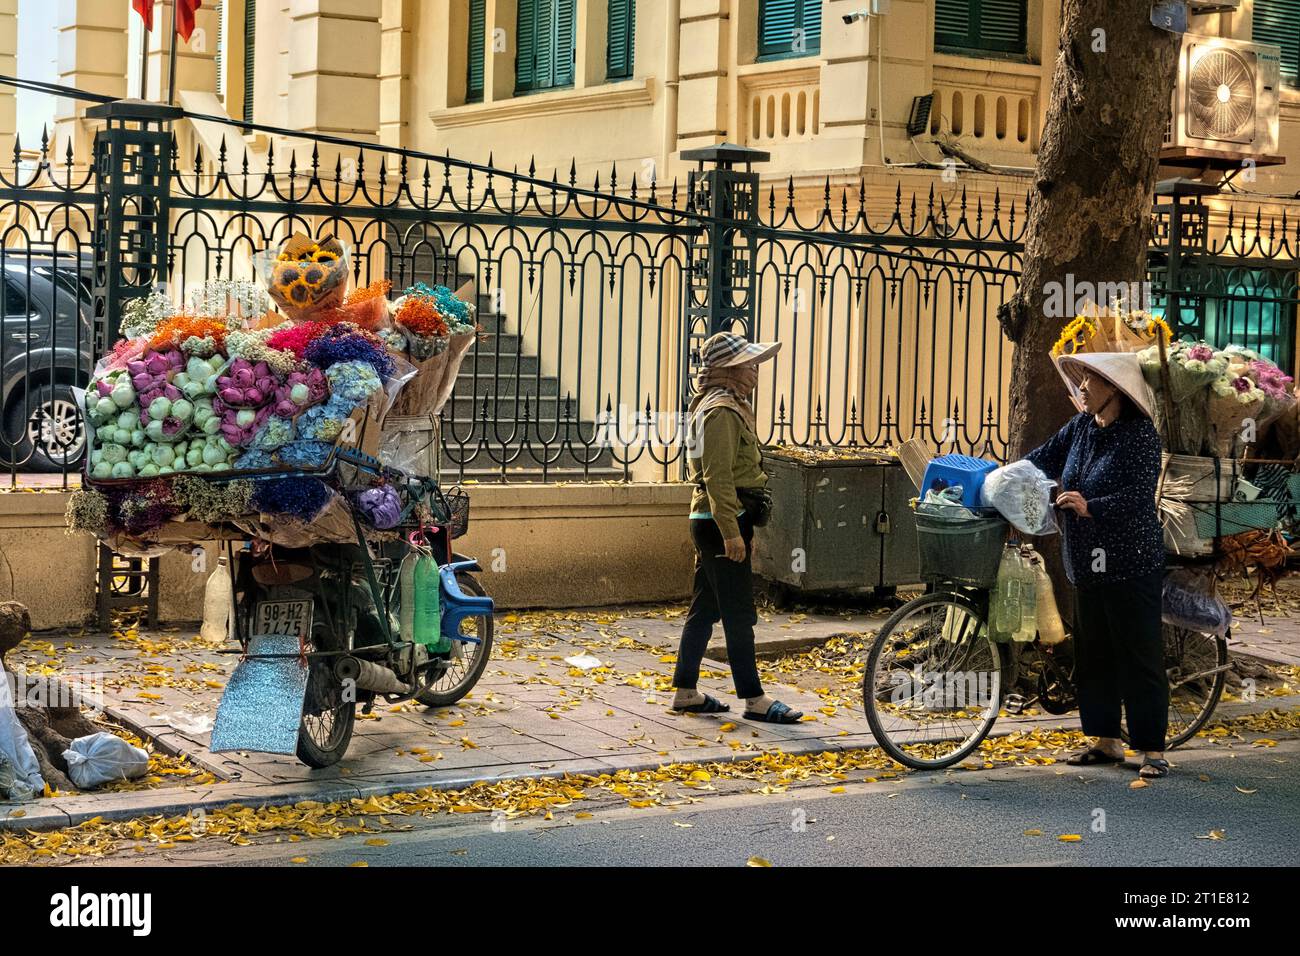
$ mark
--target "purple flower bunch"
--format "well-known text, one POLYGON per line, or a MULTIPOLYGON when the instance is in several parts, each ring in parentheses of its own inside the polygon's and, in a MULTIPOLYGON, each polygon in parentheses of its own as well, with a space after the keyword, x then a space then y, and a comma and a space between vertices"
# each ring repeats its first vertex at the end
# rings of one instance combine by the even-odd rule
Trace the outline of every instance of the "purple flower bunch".
POLYGON ((179 350, 172 349, 160 352, 153 352, 144 357, 128 362, 127 370, 139 401, 141 426, 147 426, 150 420, 149 409, 155 399, 164 398, 172 403, 183 398, 182 391, 170 383, 171 376, 185 367, 185 358, 179 350))
POLYGON ((222 416, 221 435, 234 447, 247 447, 273 413, 277 394, 281 383, 265 361, 253 363, 242 357, 231 361, 229 370, 217 380, 217 396, 213 402, 214 413, 222 416))
POLYGON ((1263 360, 1252 360, 1249 365, 1250 373, 1258 387, 1268 396, 1275 399, 1285 399, 1290 395, 1294 379, 1284 373, 1273 363, 1263 360))
POLYGON ((382 379, 388 379, 396 372, 396 366, 382 342, 375 336, 349 323, 341 323, 332 327, 316 338, 307 346, 303 357, 309 363, 323 369, 345 362, 363 362, 372 366, 382 379))
POLYGON ((292 418, 305 409, 321 402, 328 396, 328 386, 325 374, 321 368, 312 366, 309 370, 292 372, 276 391, 274 410, 275 415, 284 418, 292 418))

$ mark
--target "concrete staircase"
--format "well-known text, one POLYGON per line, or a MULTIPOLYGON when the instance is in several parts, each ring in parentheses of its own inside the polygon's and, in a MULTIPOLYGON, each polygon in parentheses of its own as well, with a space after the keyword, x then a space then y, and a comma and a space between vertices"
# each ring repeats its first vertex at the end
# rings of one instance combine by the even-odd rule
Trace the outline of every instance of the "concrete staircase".
MULTIPOLYGON (((452 397, 443 412, 443 476, 446 481, 468 480, 494 482, 616 480, 624 477, 610 450, 582 445, 581 436, 592 436, 595 426, 591 420, 579 420, 560 391, 559 379, 542 371, 540 357, 529 351, 504 314, 492 311, 491 296, 479 291, 477 320, 487 334, 464 359, 452 397), (565 447, 566 435, 573 447, 565 447)), ((480 278, 460 271, 454 257, 437 253, 425 246, 405 257, 391 272, 395 290, 406 288, 418 280, 455 289, 480 278)), ((390 233, 390 242, 398 248, 397 235, 390 233)))

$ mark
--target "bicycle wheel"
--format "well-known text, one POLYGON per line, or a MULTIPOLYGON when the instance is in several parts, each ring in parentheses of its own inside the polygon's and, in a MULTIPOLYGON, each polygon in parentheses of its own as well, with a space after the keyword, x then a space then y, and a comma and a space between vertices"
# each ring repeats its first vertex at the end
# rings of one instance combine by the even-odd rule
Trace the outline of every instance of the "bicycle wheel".
MULTIPOLYGON (((1166 749, 1173 749, 1191 740, 1211 716, 1221 696, 1229 666, 1227 639, 1211 633, 1204 633, 1164 623, 1163 628, 1165 668, 1169 678, 1170 692, 1166 749)), ((1125 742, 1129 740, 1126 722, 1121 731, 1125 742)))
POLYGON ((942 769, 963 760, 978 748, 998 717, 1005 685, 1004 672, 1008 662, 1004 648, 990 639, 984 609, 964 594, 942 591, 920 597, 899 609, 884 625, 868 657, 863 686, 864 709, 872 732, 883 749, 898 762, 916 769, 942 769))
MULTIPOLYGON (((449 706, 458 702, 471 690, 480 678, 490 658, 494 634, 493 615, 485 614, 465 619, 461 625, 461 634, 477 639, 476 642, 454 640, 447 658, 445 670, 429 688, 417 696, 416 701, 427 706, 449 706)), ((486 596, 486 592, 478 581, 468 573, 460 572, 457 576, 458 584, 467 595, 486 596)))

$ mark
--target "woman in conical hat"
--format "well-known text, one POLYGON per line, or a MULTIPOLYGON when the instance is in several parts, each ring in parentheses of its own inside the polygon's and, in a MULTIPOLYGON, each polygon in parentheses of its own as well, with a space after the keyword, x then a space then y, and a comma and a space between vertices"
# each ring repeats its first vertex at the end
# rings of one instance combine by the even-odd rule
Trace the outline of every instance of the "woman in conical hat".
POLYGON ((1064 560, 1068 578, 1075 588, 1074 643, 1076 659, 1075 678, 1084 733, 1098 739, 1094 745, 1068 759, 1074 765, 1122 764, 1121 718, 1126 717, 1132 747, 1145 755, 1139 773, 1144 777, 1165 776, 1169 766, 1163 755, 1168 722, 1169 688, 1163 661, 1161 606, 1165 558, 1162 531, 1157 512, 1156 490, 1161 464, 1161 440, 1151 420, 1153 400, 1134 353, 1088 353, 1058 356, 1055 363, 1080 411, 1055 436, 1026 457, 1060 486, 1056 503, 1063 514, 1064 560))
POLYGON ((767 520, 759 513, 771 507, 763 492, 767 479, 761 468, 761 455, 751 398, 757 384, 760 364, 776 356, 781 343, 752 343, 734 333, 717 333, 704 342, 701 354, 703 366, 696 379, 696 394, 687 412, 687 479, 697 487, 691 503, 690 532, 697 553, 693 597, 682 632, 674 678, 674 711, 715 715, 731 708, 697 689, 700 668, 715 622, 722 621, 736 695, 744 702, 743 718, 754 721, 786 724, 798 722, 803 714, 765 695, 757 669, 753 627, 757 620, 753 597, 751 550, 753 529, 767 520))

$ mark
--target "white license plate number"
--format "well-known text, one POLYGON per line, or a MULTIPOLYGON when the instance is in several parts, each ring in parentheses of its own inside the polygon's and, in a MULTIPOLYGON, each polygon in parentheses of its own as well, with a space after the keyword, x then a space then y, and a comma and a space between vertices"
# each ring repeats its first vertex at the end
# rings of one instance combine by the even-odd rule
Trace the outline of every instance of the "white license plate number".
POLYGON ((284 635, 304 639, 310 637, 312 617, 312 600, 293 600, 289 601, 262 602, 257 605, 256 616, 256 635, 284 635))

